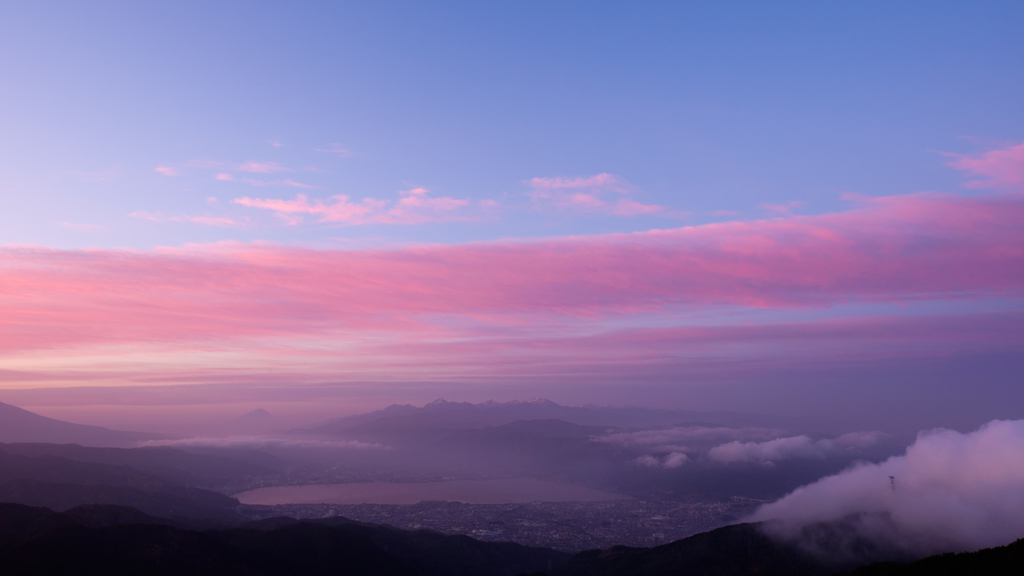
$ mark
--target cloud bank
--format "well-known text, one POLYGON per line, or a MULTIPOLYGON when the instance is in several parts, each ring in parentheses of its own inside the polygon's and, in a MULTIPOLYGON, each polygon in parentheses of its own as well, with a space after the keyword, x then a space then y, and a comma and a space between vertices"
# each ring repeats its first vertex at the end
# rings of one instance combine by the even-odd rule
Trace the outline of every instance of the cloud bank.
POLYGON ((782 430, 763 428, 740 428, 693 426, 679 426, 666 428, 617 433, 594 437, 592 441, 614 444, 645 453, 633 462, 647 467, 677 468, 694 458, 726 464, 753 462, 772 467, 777 462, 793 459, 823 459, 834 456, 856 457, 859 451, 874 446, 886 435, 880 432, 857 432, 845 434, 837 438, 815 440, 805 435, 787 437, 782 430))
POLYGON ((764 442, 745 442, 735 441, 712 448, 708 453, 710 459, 721 462, 755 462, 771 465, 779 461, 796 458, 824 459, 832 455, 869 447, 877 443, 884 435, 879 432, 856 432, 843 435, 833 440, 825 439, 815 441, 805 435, 777 438, 764 442))
POLYGON ((742 428, 691 426, 678 426, 667 428, 615 433, 593 438, 594 441, 616 444, 628 447, 642 448, 677 445, 706 446, 717 444, 725 441, 741 439, 746 440, 752 439, 769 440, 780 436, 783 432, 779 430, 763 428, 742 428))
POLYGON ((886 520, 857 523, 858 536, 890 545, 895 545, 912 554, 921 555, 947 551, 962 551, 1002 545, 1024 536, 1024 420, 990 422, 976 431, 965 434, 949 430, 937 430, 921 433, 903 456, 894 457, 878 464, 864 464, 798 489, 776 502, 761 507, 749 520, 781 520, 773 529, 781 537, 796 537, 801 527, 820 522, 833 522, 858 514, 886 520))

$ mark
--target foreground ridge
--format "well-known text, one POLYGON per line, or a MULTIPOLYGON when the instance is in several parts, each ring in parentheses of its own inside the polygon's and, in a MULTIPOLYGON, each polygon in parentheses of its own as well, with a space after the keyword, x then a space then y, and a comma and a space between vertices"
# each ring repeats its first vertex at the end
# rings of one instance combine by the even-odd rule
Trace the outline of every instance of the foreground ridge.
POLYGON ((174 526, 175 521, 152 517, 131 508, 112 506, 83 506, 60 513, 47 509, 14 504, 0 504, 0 574, 75 574, 238 575, 333 574, 402 576, 421 575, 507 576, 557 567, 569 559, 569 554, 542 548, 533 548, 510 543, 484 543, 465 536, 449 536, 429 531, 405 531, 338 518, 319 521, 299 521, 289 518, 275 518, 225 529, 197 531, 174 526))
POLYGON ((0 574, 213 574, 274 576, 287 574, 416 575, 513 576, 523 574, 554 576, 666 576, 672 574, 699 574, 705 576, 779 575, 806 576, 925 576, 1007 575, 1024 573, 1024 539, 1005 546, 968 553, 939 555, 905 564, 889 562, 856 567, 805 553, 797 544, 779 542, 765 535, 757 524, 737 524, 653 548, 634 548, 619 546, 572 555, 554 550, 501 542, 482 542, 466 536, 450 536, 427 530, 409 531, 340 518, 301 521, 282 516, 218 529, 197 530, 178 520, 154 517, 128 507, 101 505, 78 506, 60 514, 49 509, 13 504, 0 504, 0 574))

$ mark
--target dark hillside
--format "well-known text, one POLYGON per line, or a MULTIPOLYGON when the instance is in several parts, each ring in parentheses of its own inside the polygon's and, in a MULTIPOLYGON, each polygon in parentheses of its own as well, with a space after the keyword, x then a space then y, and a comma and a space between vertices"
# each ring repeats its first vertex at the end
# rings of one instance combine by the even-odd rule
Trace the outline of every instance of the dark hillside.
POLYGON ((577 554, 566 566, 543 573, 549 576, 659 576, 682 575, 717 576, 832 576, 929 576, 1024 575, 1024 539, 1007 546, 960 554, 945 554, 905 563, 877 561, 886 558, 906 558, 905 554, 883 542, 869 542, 850 537, 851 517, 842 521, 805 527, 802 534, 803 541, 819 550, 818 554, 809 554, 799 545, 779 541, 766 536, 759 524, 741 524, 725 527, 653 548, 614 547, 604 550, 591 550, 577 554))
POLYGON ((835 569, 802 552, 793 546, 779 543, 766 536, 754 524, 740 524, 725 527, 653 548, 632 548, 621 546, 603 550, 585 551, 574 557, 565 567, 549 572, 552 576, 657 576, 673 574, 692 574, 704 576, 737 576, 746 575, 773 576, 822 576, 833 573, 835 569))
POLYGON ((235 512, 238 501, 222 494, 194 488, 168 487, 157 492, 122 486, 66 484, 51 483, 32 480, 15 480, 0 484, 0 501, 48 508, 61 511, 85 505, 99 505, 130 506, 150 515, 162 517, 214 520, 224 523, 236 523, 242 518, 235 512))
POLYGON ((553 550, 502 543, 481 542, 465 536, 449 536, 429 531, 407 531, 339 518, 311 521, 277 518, 247 524, 240 528, 197 531, 174 526, 175 522, 145 514, 131 508, 107 506, 83 506, 59 513, 43 508, 0 503, 0 574, 212 574, 281 576, 288 574, 319 575, 323 574, 421 576, 513 576, 520 574, 555 576, 664 576, 675 575, 724 576, 831 576, 921 576, 1016 575, 1024 573, 1024 540, 1002 547, 961 554, 944 554, 905 564, 883 563, 855 568, 808 555, 795 546, 771 540, 754 524, 734 525, 654 548, 617 547, 584 552, 573 557, 553 550))
POLYGON ((189 487, 148 474, 131 467, 94 462, 82 462, 54 456, 32 457, 8 454, 0 449, 0 502, 9 502, 62 510, 86 504, 107 504, 134 507, 154 516, 214 519, 227 522, 239 520, 235 511, 238 501, 218 492, 189 487))
POLYGON ((323 574, 421 576, 507 576, 557 566, 566 561, 570 555, 551 550, 501 543, 484 543, 462 536, 451 536, 425 531, 409 532, 381 526, 357 523, 339 518, 318 522, 281 521, 262 523, 263 527, 276 526, 272 529, 186 530, 167 525, 165 521, 126 508, 90 506, 55 514, 52 510, 0 503, 0 574, 54 574, 259 575, 319 575, 323 574))
POLYGON ((968 553, 935 555, 909 564, 881 563, 858 568, 850 572, 848 576, 1019 576, 1024 574, 1024 539, 1020 539, 1008 545, 968 553))

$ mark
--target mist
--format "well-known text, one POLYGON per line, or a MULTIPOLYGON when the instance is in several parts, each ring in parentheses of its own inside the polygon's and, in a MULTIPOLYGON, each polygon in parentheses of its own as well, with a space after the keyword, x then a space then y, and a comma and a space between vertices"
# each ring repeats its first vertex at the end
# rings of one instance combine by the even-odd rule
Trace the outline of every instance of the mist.
POLYGON ((762 442, 745 442, 735 441, 712 448, 708 454, 711 459, 722 462, 758 462, 769 466, 780 460, 799 458, 824 459, 830 455, 854 451, 876 445, 885 434, 878 432, 854 432, 845 434, 833 440, 828 439, 814 440, 806 435, 778 438, 762 442))
POLYGON ((862 463, 798 489, 775 502, 763 506, 750 517, 749 521, 770 521, 770 533, 786 539, 801 538, 802 530, 814 524, 845 522, 854 529, 846 537, 865 539, 881 547, 893 547, 912 556, 951 551, 967 551, 1006 544, 1024 535, 1024 420, 995 420, 970 433, 941 429, 922 432, 904 454, 875 464, 862 463))

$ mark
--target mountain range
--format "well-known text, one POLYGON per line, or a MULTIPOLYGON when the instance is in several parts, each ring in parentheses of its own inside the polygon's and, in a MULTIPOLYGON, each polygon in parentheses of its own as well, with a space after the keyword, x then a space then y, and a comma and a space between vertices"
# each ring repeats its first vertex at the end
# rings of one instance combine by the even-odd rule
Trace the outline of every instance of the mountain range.
POLYGON ((793 423, 785 419, 763 415, 729 412, 704 412, 680 410, 666 410, 637 407, 590 406, 564 406, 545 399, 503 402, 488 401, 483 403, 453 402, 438 399, 421 407, 394 404, 384 409, 362 414, 333 419, 299 431, 314 434, 332 434, 358 432, 407 431, 437 429, 466 429, 499 426, 522 420, 561 420, 572 424, 609 428, 640 428, 699 423, 708 425, 731 426, 790 427, 793 423))

